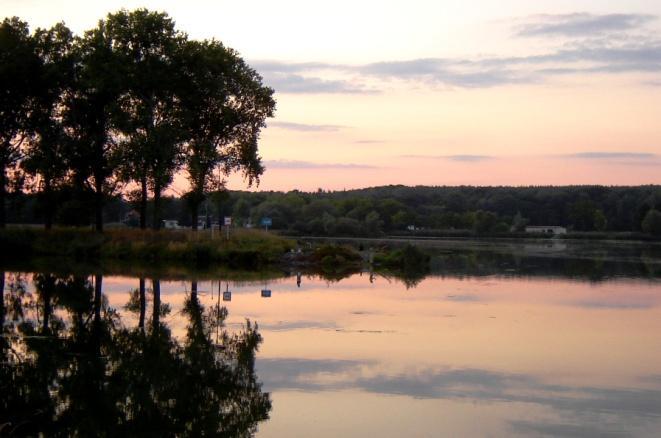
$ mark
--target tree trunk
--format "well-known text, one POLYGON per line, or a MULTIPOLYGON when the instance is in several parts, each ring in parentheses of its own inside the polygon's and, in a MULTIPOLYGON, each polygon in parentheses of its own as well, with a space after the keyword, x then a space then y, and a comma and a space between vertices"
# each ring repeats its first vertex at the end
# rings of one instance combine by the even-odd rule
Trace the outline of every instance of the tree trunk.
POLYGON ((49 177, 44 177, 44 197, 46 206, 44 216, 44 225, 46 230, 52 229, 54 214, 55 207, 55 203, 53 199, 53 193, 51 181, 49 177))
POLYGON ((155 187, 154 190, 153 217, 153 221, 152 228, 155 230, 159 230, 161 225, 160 222, 160 208, 161 192, 160 187, 155 187))
POLYGON ((141 330, 144 331, 144 327, 146 307, 145 278, 139 278, 139 294, 140 304, 139 323, 138 325, 141 330))
POLYGON ((104 149, 106 147, 107 137, 106 125, 107 124, 106 106, 104 102, 101 106, 97 107, 98 115, 95 137, 94 150, 94 159, 93 168, 94 185, 95 227, 97 232, 103 232, 103 211, 104 197, 103 188, 107 175, 107 158, 104 149))
POLYGON ((104 201, 103 188, 103 184, 99 181, 98 177, 95 177, 95 192, 94 196, 95 206, 95 229, 99 232, 103 232, 103 205, 104 201))
POLYGON ((199 210, 199 202, 198 204, 196 200, 191 202, 192 224, 192 228, 193 232, 198 230, 199 210))
POLYGON ((147 226, 147 204, 148 200, 147 181, 146 176, 142 176, 140 182, 141 186, 140 203, 140 212, 139 210, 140 218, 140 229, 144 230, 147 226))

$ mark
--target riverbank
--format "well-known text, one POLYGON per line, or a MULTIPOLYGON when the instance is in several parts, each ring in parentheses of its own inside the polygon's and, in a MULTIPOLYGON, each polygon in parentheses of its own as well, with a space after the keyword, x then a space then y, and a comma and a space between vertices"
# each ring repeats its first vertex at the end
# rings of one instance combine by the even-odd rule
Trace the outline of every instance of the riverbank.
POLYGON ((142 263, 175 262, 190 265, 203 266, 213 263, 225 265, 231 268, 251 269, 277 264, 285 253, 295 248, 296 244, 293 240, 257 230, 233 230, 229 238, 217 232, 197 231, 108 230, 102 234, 89 230, 66 228, 47 230, 28 228, 14 228, 0 231, 0 259, 9 260, 20 258, 53 257, 90 262, 104 260, 133 261, 142 263))
POLYGON ((370 268, 392 270, 407 276, 410 272, 426 272, 429 265, 429 257, 423 255, 421 251, 409 245, 407 251, 388 246, 367 249, 355 244, 312 243, 295 240, 259 230, 236 229, 231 231, 229 238, 223 233, 201 230, 196 232, 177 230, 126 230, 110 229, 103 233, 77 228, 61 228, 46 230, 26 227, 0 230, 0 261, 4 266, 27 261, 38 263, 40 259, 46 259, 51 266, 65 266, 73 264, 90 266, 129 265, 148 271, 164 265, 168 271, 174 266, 183 269, 215 269, 222 268, 238 270, 271 270, 315 272, 332 277, 340 276, 370 268))

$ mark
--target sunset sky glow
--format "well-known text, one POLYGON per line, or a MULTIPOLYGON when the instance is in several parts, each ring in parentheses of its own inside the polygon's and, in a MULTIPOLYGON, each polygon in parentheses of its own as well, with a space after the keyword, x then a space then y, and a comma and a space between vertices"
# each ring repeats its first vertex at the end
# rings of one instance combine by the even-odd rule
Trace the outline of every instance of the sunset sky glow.
MULTIPOLYGON (((216 38, 238 51, 276 91, 277 112, 261 135, 260 152, 267 168, 259 190, 347 189, 389 184, 460 185, 660 184, 661 176, 661 2, 652 0, 567 0, 379 1, 353 1, 317 2, 290 0, 276 1, 114 1, 0 0, 0 16, 18 16, 35 27, 48 27, 61 20, 78 33, 94 26, 107 12, 141 7, 168 12, 191 38, 216 38)), ((230 189, 246 188, 240 176, 230 178, 230 189)))

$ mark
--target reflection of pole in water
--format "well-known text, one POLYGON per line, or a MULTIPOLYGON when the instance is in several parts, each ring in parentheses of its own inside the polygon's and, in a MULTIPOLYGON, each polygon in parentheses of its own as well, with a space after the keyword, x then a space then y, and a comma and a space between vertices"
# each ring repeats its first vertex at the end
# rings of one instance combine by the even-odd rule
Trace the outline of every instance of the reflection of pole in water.
POLYGON ((227 291, 223 292, 223 301, 231 301, 231 291, 229 291, 228 281, 227 283, 226 281, 226 290, 227 291))
POLYGON ((261 291, 261 297, 264 298, 270 298, 271 296, 271 291, 272 290, 268 289, 268 283, 266 279, 264 281, 264 286, 262 290, 261 291))
POLYGON ((300 289, 301 283, 301 273, 299 272, 297 272, 297 279, 296 284, 297 282, 297 287, 299 287, 300 289))
POLYGON ((144 331, 144 327, 146 307, 146 303, 145 278, 140 277, 139 282, 139 299, 140 303, 139 323, 138 325, 141 331, 144 331))
POLYGON ((219 280, 218 285, 218 293, 216 309, 217 320, 216 327, 216 345, 218 345, 219 341, 219 335, 220 317, 221 313, 220 308, 221 286, 221 283, 219 280))

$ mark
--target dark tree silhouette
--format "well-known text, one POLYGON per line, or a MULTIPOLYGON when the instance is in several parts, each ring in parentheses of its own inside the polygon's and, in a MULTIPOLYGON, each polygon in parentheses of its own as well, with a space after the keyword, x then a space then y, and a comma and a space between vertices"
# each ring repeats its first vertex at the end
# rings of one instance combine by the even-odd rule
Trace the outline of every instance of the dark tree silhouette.
POLYGON ((0 228, 4 228, 6 221, 5 207, 10 176, 21 156, 21 146, 30 132, 29 116, 30 108, 34 93, 34 74, 38 70, 39 62, 29 31, 28 24, 15 17, 5 19, 0 25, 0 228))
POLYGON ((264 171, 257 150, 257 139, 266 119, 273 116, 275 105, 272 89, 263 85, 261 77, 244 62, 234 50, 227 48, 216 40, 206 41, 188 41, 182 51, 182 70, 185 78, 181 98, 187 122, 187 146, 185 152, 185 169, 191 189, 184 195, 191 210, 193 230, 197 229, 199 207, 210 191, 222 189, 224 184, 223 176, 235 171, 242 171, 250 186, 264 171), (216 168, 220 174, 213 175, 216 168))
POLYGON ((75 86, 70 94, 65 96, 63 116, 67 134, 70 140, 70 147, 67 152, 73 177, 73 184, 83 191, 90 191, 93 195, 95 226, 97 231, 103 231, 103 210, 106 197, 114 193, 117 187, 117 183, 114 173, 119 163, 117 129, 119 109, 118 100, 125 86, 121 61, 113 50, 113 41, 106 22, 101 20, 97 27, 87 32, 78 40, 75 48, 76 62, 74 73, 75 86))
POLYGON ((124 135, 122 167, 124 178, 138 183, 140 187, 140 227, 146 228, 146 210, 148 189, 152 191, 154 203, 152 227, 156 229, 160 227, 160 201, 163 191, 170 185, 174 174, 181 162, 181 146, 185 135, 179 102, 182 77, 178 58, 186 36, 175 30, 174 23, 165 13, 151 12, 145 9, 139 9, 131 12, 123 11, 108 15, 106 22, 108 33, 113 41, 113 50, 122 61, 125 77, 125 93, 121 96, 122 131, 124 135))
POLYGON ((70 91, 73 84, 73 67, 75 60, 73 54, 73 33, 61 23, 48 30, 38 29, 33 36, 36 51, 40 62, 38 68, 35 72, 34 97, 30 107, 30 119, 31 135, 26 143, 25 159, 21 162, 23 169, 34 178, 46 229, 51 229, 57 205, 54 192, 64 183, 68 168, 66 148, 66 137, 62 121, 63 97, 70 91))

